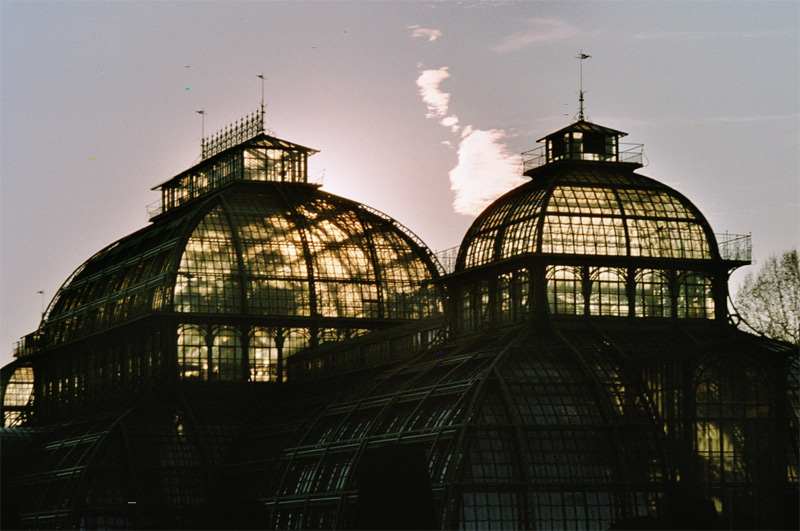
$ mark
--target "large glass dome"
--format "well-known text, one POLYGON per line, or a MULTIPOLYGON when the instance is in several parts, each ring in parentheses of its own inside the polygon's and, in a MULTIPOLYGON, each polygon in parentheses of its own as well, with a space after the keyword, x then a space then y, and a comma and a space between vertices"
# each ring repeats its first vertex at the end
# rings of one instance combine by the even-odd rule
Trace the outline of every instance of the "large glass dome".
POLYGON ((212 197, 199 208, 177 210, 161 215, 152 225, 110 245, 88 260, 69 278, 52 301, 39 333, 49 342, 61 342, 154 312, 259 317, 266 323, 297 319, 364 321, 359 325, 349 322, 348 327, 373 328, 381 322, 418 319, 439 311, 438 294, 429 281, 438 276, 438 263, 427 248, 406 229, 392 219, 358 203, 323 192, 313 185, 243 182, 212 197))
POLYGON ((508 259, 526 253, 538 253, 554 255, 583 255, 645 257, 672 259, 705 259, 718 258, 716 243, 709 225, 697 208, 686 198, 666 185, 615 165, 588 163, 561 167, 546 175, 535 175, 532 181, 511 191, 496 201, 482 213, 469 229, 462 243, 456 266, 457 270, 479 266, 508 259))

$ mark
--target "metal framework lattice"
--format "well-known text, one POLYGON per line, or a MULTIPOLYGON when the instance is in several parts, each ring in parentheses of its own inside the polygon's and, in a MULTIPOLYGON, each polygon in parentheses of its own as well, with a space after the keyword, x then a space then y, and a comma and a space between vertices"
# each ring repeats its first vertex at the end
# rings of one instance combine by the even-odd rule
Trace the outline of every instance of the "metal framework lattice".
POLYGON ((625 153, 618 140, 626 133, 581 121, 545 137, 544 157, 525 169, 532 181, 501 197, 475 220, 457 253, 442 252, 444 267, 413 233, 379 211, 326 193, 307 181, 307 157, 313 150, 253 131, 255 118, 209 144, 204 161, 157 187, 163 193, 151 225, 103 249, 75 271, 56 294, 39 328, 19 345, 16 360, 2 369, 2 528, 277 528, 281 529, 392 528, 461 529, 796 528, 798 467, 796 347, 731 329, 725 315, 729 270, 749 262, 749 237, 715 237, 699 210, 679 193, 636 172, 642 150, 625 153))

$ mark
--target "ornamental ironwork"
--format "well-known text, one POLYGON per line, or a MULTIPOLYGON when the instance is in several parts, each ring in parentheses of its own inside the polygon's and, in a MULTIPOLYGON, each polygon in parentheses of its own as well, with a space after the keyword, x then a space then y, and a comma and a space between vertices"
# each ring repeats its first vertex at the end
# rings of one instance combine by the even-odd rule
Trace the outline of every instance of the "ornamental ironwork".
POLYGON ((201 143, 202 151, 202 159, 205 160, 220 152, 235 146, 252 138, 265 131, 264 124, 264 116, 262 111, 256 111, 227 126, 223 129, 208 137, 203 138, 201 143))

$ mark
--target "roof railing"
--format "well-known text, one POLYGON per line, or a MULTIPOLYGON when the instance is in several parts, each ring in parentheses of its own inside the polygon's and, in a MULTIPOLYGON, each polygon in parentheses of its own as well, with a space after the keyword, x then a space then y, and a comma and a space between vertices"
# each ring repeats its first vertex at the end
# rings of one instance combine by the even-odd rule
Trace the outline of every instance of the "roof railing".
POLYGON ((723 260, 752 263, 752 242, 750 234, 743 235, 741 234, 731 234, 726 232, 715 234, 720 255, 723 260))
POLYGON ((446 274, 450 274, 455 271, 456 263, 460 246, 456 246, 450 248, 438 251, 434 253, 442 266, 446 274))
POLYGON ((150 221, 157 216, 164 212, 162 199, 159 199, 147 205, 146 204, 147 217, 147 221, 150 221))
POLYGON ((23 357, 32 354, 38 350, 41 345, 42 333, 37 330, 23 337, 15 343, 13 351, 13 356, 17 358, 23 357))
POLYGON ((549 162, 554 162, 562 160, 583 160, 633 163, 643 165, 643 144, 623 143, 619 143, 620 150, 616 156, 587 152, 581 152, 567 153, 563 155, 554 157, 552 161, 547 161, 546 146, 540 146, 522 153, 523 159, 523 173, 547 164, 549 162))
POLYGON ((383 219, 391 224, 396 228, 402 232, 422 249, 429 257, 437 271, 440 275, 444 273, 444 269, 438 258, 420 238, 412 231, 393 218, 382 212, 367 205, 359 203, 359 208, 371 213, 383 219))

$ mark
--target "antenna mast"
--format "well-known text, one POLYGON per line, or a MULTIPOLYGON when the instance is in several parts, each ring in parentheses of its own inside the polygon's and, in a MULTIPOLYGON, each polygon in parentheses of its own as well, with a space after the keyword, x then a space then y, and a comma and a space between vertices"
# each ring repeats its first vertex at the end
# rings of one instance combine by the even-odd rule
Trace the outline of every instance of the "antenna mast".
POLYGON ((587 59, 591 57, 591 55, 585 54, 581 50, 579 54, 580 55, 575 58, 580 60, 580 81, 579 104, 579 109, 578 118, 580 121, 584 121, 584 92, 582 86, 582 66, 583 60, 587 59))
POLYGON ((203 110, 194 111, 202 116, 201 125, 201 157, 205 157, 205 142, 204 129, 205 111, 203 110))
POLYGON ((37 293, 41 295, 41 318, 44 319, 45 312, 44 301, 44 291, 42 290, 38 290, 37 293))
POLYGON ((262 131, 265 123, 265 114, 264 91, 264 82, 266 78, 262 73, 256 76, 261 79, 261 115, 262 131))

